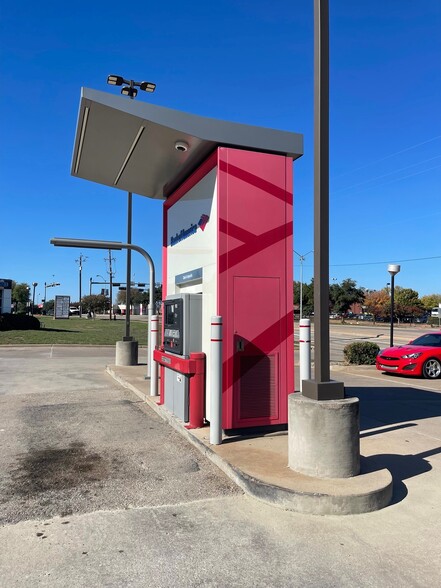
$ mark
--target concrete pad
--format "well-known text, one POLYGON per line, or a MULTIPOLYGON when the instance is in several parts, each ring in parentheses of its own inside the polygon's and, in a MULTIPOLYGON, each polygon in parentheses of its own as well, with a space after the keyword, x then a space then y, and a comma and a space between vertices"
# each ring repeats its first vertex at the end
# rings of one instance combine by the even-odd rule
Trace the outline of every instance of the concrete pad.
POLYGON ((143 379, 143 367, 122 368, 118 366, 107 366, 107 372, 124 386, 132 390, 176 430, 211 460, 247 493, 269 504, 288 510, 309 514, 328 515, 356 514, 378 510, 388 505, 392 496, 392 477, 389 471, 384 467, 362 471, 361 475, 345 479, 322 479, 297 473, 288 468, 288 433, 251 437, 244 436, 226 439, 220 446, 209 445, 209 426, 199 429, 186 430, 185 424, 169 412, 165 407, 158 404, 159 399, 150 397, 149 392, 150 382, 143 379))

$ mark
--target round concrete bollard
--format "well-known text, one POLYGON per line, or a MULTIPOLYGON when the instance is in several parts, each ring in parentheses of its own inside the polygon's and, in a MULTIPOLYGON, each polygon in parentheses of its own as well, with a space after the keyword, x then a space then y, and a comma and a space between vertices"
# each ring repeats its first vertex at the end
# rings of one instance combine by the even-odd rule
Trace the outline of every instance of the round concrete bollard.
POLYGON ((138 365, 138 341, 116 341, 116 354, 115 365, 120 366, 129 366, 138 365))
POLYGON ((297 393, 288 396, 288 464, 290 468, 300 473, 321 478, 346 478, 358 475, 360 471, 359 410, 359 398, 347 398, 339 400, 316 401, 297 393))

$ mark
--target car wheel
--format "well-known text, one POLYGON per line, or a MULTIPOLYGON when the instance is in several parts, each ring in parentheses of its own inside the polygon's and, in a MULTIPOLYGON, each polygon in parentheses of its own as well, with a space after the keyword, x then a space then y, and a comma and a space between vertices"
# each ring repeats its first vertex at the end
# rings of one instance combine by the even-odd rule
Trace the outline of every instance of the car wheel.
POLYGON ((438 378, 441 374, 441 364, 439 360, 431 358, 424 363, 422 371, 424 378, 429 379, 434 379, 438 378))

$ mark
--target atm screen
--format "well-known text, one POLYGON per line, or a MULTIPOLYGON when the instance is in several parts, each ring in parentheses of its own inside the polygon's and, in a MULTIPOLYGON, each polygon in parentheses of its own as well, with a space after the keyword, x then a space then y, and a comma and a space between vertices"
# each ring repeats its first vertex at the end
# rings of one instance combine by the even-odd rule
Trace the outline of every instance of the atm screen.
POLYGON ((166 302, 165 308, 166 312, 165 321, 165 325, 170 328, 174 326, 179 326, 179 311, 178 304, 179 303, 175 302, 171 304, 166 302))
POLYGON ((178 300, 166 301, 164 303, 164 349, 174 353, 181 354, 183 346, 182 336, 183 316, 182 318, 183 304, 183 299, 176 299, 178 300))

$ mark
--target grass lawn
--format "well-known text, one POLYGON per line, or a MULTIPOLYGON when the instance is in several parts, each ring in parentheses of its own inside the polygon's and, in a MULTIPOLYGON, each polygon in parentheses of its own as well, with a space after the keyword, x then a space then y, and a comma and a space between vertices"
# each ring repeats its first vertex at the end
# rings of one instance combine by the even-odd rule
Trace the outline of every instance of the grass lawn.
MULTIPOLYGON (((0 345, 56 344, 76 345, 113 345, 125 335, 125 317, 118 317, 117 321, 103 318, 90 319, 75 317, 54 320, 53 317, 44 316, 40 318, 41 326, 40 330, 15 330, 0 332, 0 345)), ((147 321, 131 320, 130 325, 131 335, 142 345, 147 344, 147 321)))

